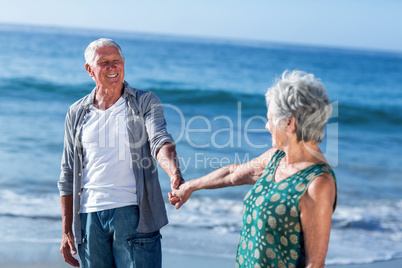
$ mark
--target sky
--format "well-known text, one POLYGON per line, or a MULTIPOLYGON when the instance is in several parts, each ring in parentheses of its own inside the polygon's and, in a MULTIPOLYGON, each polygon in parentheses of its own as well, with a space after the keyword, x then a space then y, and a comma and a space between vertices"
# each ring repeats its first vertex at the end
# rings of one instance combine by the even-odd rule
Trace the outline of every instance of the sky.
POLYGON ((183 0, 118 0, 114 1, 94 0, 73 0, 65 1, 43 0, 14 0, 10 1, 2 0, 0 11, 0 24, 15 24, 57 26, 91 29, 98 29, 201 37, 231 39, 239 39, 310 45, 377 50, 395 51, 402 52, 402 1, 398 0, 283 0, 203 0, 199 1, 183 0))

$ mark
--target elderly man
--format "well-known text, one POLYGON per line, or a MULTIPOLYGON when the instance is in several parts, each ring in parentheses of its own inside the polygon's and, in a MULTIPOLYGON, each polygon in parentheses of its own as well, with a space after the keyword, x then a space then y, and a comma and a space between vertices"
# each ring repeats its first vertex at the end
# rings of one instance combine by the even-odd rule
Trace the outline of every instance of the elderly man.
POLYGON ((125 60, 118 44, 112 40, 103 38, 90 43, 85 52, 85 68, 97 85, 91 93, 72 105, 67 114, 65 124, 65 135, 60 178, 58 185, 60 191, 63 225, 61 250, 64 260, 72 266, 79 267, 79 261, 72 256, 77 253, 75 241, 78 245, 78 251, 83 267, 161 267, 161 236, 159 230, 168 223, 165 207, 157 174, 155 158, 170 177, 172 190, 177 188, 182 181, 173 139, 167 132, 161 102, 155 94, 130 87, 124 80, 124 68, 125 60))

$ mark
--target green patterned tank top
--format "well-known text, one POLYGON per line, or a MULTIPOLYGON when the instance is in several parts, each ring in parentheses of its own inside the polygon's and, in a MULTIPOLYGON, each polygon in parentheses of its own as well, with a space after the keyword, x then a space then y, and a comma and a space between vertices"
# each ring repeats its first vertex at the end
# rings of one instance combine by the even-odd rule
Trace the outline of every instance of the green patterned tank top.
POLYGON ((296 267, 305 267, 305 254, 303 236, 300 220, 300 213, 298 205, 300 198, 302 197, 312 180, 321 174, 328 173, 335 179, 334 172, 328 164, 324 163, 319 163, 302 170, 278 183, 274 182, 274 175, 280 159, 285 156, 284 152, 278 150, 274 155, 266 168, 260 178, 244 198, 243 217, 243 224, 238 247, 236 261, 236 267, 245 267, 249 268, 264 267, 287 267, 291 268, 296 267))

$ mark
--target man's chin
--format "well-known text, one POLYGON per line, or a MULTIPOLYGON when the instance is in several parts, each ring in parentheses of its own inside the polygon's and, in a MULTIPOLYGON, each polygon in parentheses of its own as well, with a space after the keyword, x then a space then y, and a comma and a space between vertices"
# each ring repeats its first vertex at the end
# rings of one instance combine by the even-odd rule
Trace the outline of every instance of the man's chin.
POLYGON ((119 79, 118 80, 116 79, 111 79, 107 81, 106 80, 103 84, 102 82, 102 86, 107 88, 114 87, 118 87, 122 85, 123 84, 123 80, 119 79))

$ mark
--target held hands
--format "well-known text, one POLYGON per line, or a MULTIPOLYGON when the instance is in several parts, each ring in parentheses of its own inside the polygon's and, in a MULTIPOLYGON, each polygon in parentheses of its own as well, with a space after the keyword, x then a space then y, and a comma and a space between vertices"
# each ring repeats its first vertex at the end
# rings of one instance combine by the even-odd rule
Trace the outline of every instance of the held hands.
POLYGON ((188 200, 192 193, 193 192, 191 188, 189 187, 191 183, 190 182, 186 182, 183 180, 179 187, 175 189, 172 189, 172 193, 168 193, 169 197, 169 202, 173 205, 174 205, 176 209, 178 209, 188 200))
POLYGON ((178 172, 176 173, 170 177, 171 183, 171 189, 173 192, 173 190, 178 188, 181 184, 185 182, 180 172, 178 172))

